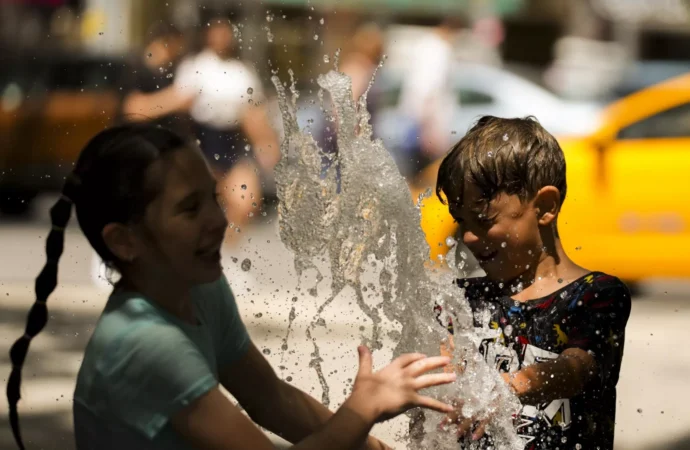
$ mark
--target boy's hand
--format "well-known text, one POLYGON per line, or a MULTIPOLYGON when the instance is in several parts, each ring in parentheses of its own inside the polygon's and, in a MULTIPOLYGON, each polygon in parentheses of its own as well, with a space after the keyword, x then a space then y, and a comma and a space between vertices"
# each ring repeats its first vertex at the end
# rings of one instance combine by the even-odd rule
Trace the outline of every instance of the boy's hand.
POLYGON ((460 400, 455 403, 456 409, 453 413, 449 413, 445 419, 439 424, 439 428, 444 430, 448 427, 456 426, 456 434, 458 438, 462 438, 473 429, 471 437, 475 442, 484 436, 486 425, 490 422, 491 417, 480 419, 473 417, 468 418, 463 416, 461 412, 464 402, 460 400))

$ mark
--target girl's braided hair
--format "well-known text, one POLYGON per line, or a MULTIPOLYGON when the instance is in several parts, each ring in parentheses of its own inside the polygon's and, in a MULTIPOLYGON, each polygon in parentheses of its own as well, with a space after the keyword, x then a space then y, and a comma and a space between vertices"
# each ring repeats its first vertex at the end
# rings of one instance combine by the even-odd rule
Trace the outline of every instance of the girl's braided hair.
POLYGON ((10 424, 16 441, 20 449, 25 449, 21 436, 17 406, 20 397, 22 368, 32 339, 44 328, 47 322, 47 299, 57 286, 58 262, 63 252, 65 231, 74 205, 81 230, 102 260, 112 269, 120 269, 123 263, 110 251, 102 236, 102 230, 109 223, 130 224, 141 219, 148 205, 156 196, 160 187, 147 178, 147 171, 155 161, 174 151, 190 145, 190 141, 170 130, 147 123, 122 125, 104 130, 91 139, 80 154, 73 172, 67 179, 60 198, 50 211, 52 226, 46 242, 47 261, 35 282, 36 301, 30 309, 24 335, 17 339, 10 351, 12 369, 7 385, 7 395, 10 412, 10 424))

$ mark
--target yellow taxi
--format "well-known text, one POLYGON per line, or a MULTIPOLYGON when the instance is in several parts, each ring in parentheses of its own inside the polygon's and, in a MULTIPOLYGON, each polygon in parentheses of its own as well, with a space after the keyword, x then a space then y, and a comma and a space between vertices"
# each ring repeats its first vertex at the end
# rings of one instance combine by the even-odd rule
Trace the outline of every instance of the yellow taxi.
MULTIPOLYGON (((605 109, 600 127, 594 134, 580 138, 559 138, 567 163, 568 194, 559 221, 559 228, 565 249, 575 261, 589 269, 606 271, 627 281, 636 281, 652 277, 690 277, 690 73, 655 85, 618 100, 605 109)), ((446 207, 433 195, 422 202, 422 224, 434 261, 449 250, 444 241, 458 231, 446 207)), ((413 198, 435 184, 440 159, 427 168, 419 179, 424 180, 413 188, 413 198)))

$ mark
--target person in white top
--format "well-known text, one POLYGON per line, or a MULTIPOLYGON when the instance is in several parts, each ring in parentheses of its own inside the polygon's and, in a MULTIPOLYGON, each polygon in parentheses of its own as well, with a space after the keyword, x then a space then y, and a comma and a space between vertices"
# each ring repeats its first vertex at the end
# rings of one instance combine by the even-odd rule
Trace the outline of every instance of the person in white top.
POLYGON ((451 76, 454 48, 453 44, 454 38, 462 27, 460 19, 451 18, 446 20, 417 42, 413 60, 407 69, 401 89, 399 109, 414 121, 418 128, 419 146, 411 156, 415 161, 405 161, 407 176, 414 176, 429 163, 447 151, 450 141, 450 122, 455 101, 451 85, 451 76))
MULTIPOLYGON (((196 95, 189 111, 196 125, 196 132, 201 148, 218 176, 228 218, 231 225, 235 230, 240 229, 259 211, 262 195, 257 167, 270 174, 280 157, 277 135, 270 125, 265 109, 262 105, 264 97, 261 81, 252 66, 234 57, 234 38, 232 26, 227 19, 216 18, 210 21, 205 33, 205 47, 200 53, 185 60, 181 63, 175 76, 175 86, 183 92, 196 95)), ((230 232, 228 241, 233 242, 237 236, 237 232, 230 232)))

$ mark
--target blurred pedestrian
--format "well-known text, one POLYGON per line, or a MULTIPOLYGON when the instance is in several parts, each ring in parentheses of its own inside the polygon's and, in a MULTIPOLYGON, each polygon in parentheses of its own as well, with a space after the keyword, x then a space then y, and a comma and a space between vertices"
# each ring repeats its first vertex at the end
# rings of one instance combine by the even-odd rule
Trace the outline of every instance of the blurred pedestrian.
MULTIPOLYGON (((383 57, 384 43, 383 31, 376 23, 367 23, 359 26, 345 48, 340 60, 339 67, 340 71, 351 78, 353 98, 357 104, 360 98, 367 90, 374 74, 383 57)), ((324 159, 324 171, 330 166, 337 151, 337 121, 326 122, 321 134, 321 146, 325 154, 324 159)), ((367 97, 366 107, 370 115, 374 115, 376 111, 376 100, 370 91, 367 97)), ((332 114, 336 114, 335 107, 332 114)), ((338 177, 340 175, 338 166, 338 177)))
MULTIPOLYGON (((195 95, 190 112, 201 148, 212 166, 219 180, 225 208, 231 227, 239 231, 259 210, 262 198, 260 170, 267 176, 271 176, 273 168, 280 158, 279 146, 276 132, 271 128, 264 105, 264 95, 261 81, 253 68, 235 55, 235 43, 233 27, 227 18, 217 17, 209 21, 203 35, 203 47, 201 52, 184 60, 175 75, 175 84, 178 90, 186 95, 195 95)), ((238 233, 228 233, 228 241, 233 243, 238 233)))
POLYGON ((340 66, 340 71, 351 77, 353 96, 355 100, 359 99, 368 87, 373 75, 383 56, 384 42, 383 33, 380 27, 374 23, 366 23, 357 29, 346 47, 341 59, 340 66))
POLYGON ((173 88, 174 73, 187 48, 186 39, 182 32, 172 25, 160 22, 152 26, 148 33, 148 40, 141 56, 135 63, 123 81, 122 86, 124 93, 119 114, 118 122, 149 121, 181 131, 191 132, 191 122, 187 114, 195 95, 188 93, 173 88))
POLYGON ((450 123, 456 101, 451 82, 454 40, 460 30, 464 28, 464 22, 456 17, 444 20, 429 33, 417 42, 414 59, 407 69, 402 83, 399 106, 402 113, 413 121, 414 127, 408 131, 409 153, 402 155, 396 155, 401 171, 408 179, 413 178, 425 167, 445 152, 450 142, 450 123))

